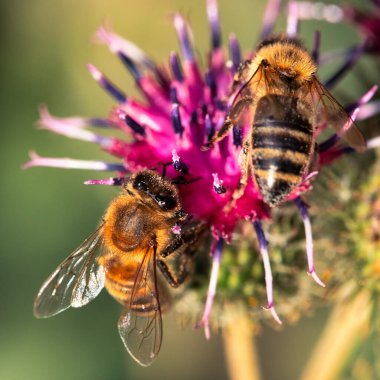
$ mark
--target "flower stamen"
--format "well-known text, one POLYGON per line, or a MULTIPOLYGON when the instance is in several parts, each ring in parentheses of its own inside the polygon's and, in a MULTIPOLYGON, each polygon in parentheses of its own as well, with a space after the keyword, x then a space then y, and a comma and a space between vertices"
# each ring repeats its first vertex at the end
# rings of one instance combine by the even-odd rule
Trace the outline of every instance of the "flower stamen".
POLYGON ((306 247, 308 266, 308 272, 312 277, 317 284, 323 287, 326 285, 320 280, 315 271, 314 263, 313 242, 311 226, 310 219, 308 213, 307 208, 305 204, 299 196, 293 200, 298 207, 302 217, 304 225, 306 242, 306 247))
POLYGON ((84 160, 79 160, 68 158, 57 158, 45 157, 39 156, 36 152, 32 151, 29 154, 31 159, 26 163, 23 166, 24 169, 35 167, 51 167, 67 169, 95 170, 100 171, 112 171, 125 172, 126 170, 124 166, 120 164, 114 163, 109 163, 100 161, 84 160))
POLYGON ((203 325, 206 339, 210 339, 210 321, 211 313, 215 295, 216 295, 216 290, 219 270, 224 242, 224 239, 220 237, 213 245, 211 252, 213 260, 212 261, 212 266, 207 295, 206 301, 202 318, 197 324, 196 327, 201 327, 203 325))
POLYGON ((126 95, 115 85, 102 73, 93 65, 92 64, 88 64, 88 69, 90 73, 97 83, 116 100, 121 103, 126 103, 127 99, 126 95))
POLYGON ((271 268, 265 235, 260 222, 257 218, 253 223, 253 225, 255 230, 259 245, 259 250, 263 260, 265 275, 265 279, 267 295, 267 307, 264 309, 270 310, 274 319, 275 319, 277 323, 282 324, 282 322, 279 317, 274 307, 273 296, 273 280, 271 268))

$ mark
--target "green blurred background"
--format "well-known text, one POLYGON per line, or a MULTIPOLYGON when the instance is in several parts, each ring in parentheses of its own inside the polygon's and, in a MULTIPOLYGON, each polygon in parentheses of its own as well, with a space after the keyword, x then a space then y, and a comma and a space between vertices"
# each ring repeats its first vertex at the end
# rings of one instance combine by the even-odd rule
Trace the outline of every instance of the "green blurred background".
MULTIPOLYGON (((111 0, 107 1, 95 0, 16 0, 0 4, 1 77, 1 195, 1 223, 2 239, 0 261, 0 380, 95 379, 227 379, 221 338, 214 335, 211 341, 206 341, 202 331, 181 330, 170 317, 164 320, 164 342, 158 359, 151 368, 141 368, 130 359, 124 350, 116 329, 120 308, 104 291, 94 302, 79 310, 70 310, 49 320, 36 320, 32 314, 33 299, 43 280, 95 227, 109 201, 116 193, 115 189, 103 187, 86 187, 81 184, 86 179, 99 177, 99 173, 41 168, 21 170, 21 165, 28 159, 28 150, 35 149, 40 155, 89 159, 111 159, 93 146, 38 130, 32 126, 38 118, 38 105, 46 102, 54 115, 105 116, 114 102, 99 89, 86 70, 86 64, 91 61, 130 94, 135 94, 130 78, 119 62, 102 46, 92 45, 91 38, 104 19, 109 19, 118 33, 134 41, 158 61, 166 60, 170 50, 178 49, 171 21, 172 11, 181 10, 192 24, 199 55, 204 59, 209 40, 204 1, 168 0, 111 0)), ((266 328, 257 340, 265 379, 296 379, 322 329, 327 311, 320 310, 315 316, 302 320, 297 327, 286 327, 281 333, 266 328)), ((230 32, 235 32, 244 49, 256 44, 265 2, 257 0, 220 1, 220 12, 225 42, 230 32)), ((323 49, 342 46, 341 40, 358 41, 352 28, 319 24, 318 28, 323 30, 323 49)), ((301 27, 307 42, 311 42, 315 25, 309 24, 301 27)), ((353 99, 350 92, 347 97, 353 99)))

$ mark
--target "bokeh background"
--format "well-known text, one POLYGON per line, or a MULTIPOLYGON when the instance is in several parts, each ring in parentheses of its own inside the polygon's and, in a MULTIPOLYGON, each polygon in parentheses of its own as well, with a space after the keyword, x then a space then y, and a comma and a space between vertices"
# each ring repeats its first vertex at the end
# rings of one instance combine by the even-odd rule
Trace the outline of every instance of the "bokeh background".
MULTIPOLYGON (((95 227, 109 201, 116 193, 115 188, 82 186, 83 180, 96 177, 99 173, 41 168, 21 170, 21 166, 28 158, 28 151, 35 148, 41 155, 93 159, 111 159, 89 144, 70 140, 34 128, 38 115, 38 105, 47 103, 51 112, 58 116, 80 115, 87 116, 106 116, 113 101, 99 89, 86 70, 86 63, 94 63, 129 94, 135 94, 132 81, 120 63, 108 51, 106 47, 92 44, 91 37, 102 22, 109 19, 118 33, 135 42, 158 61, 166 60, 170 50, 179 49, 171 21, 172 12, 179 10, 187 16, 193 28, 200 59, 204 60, 209 41, 208 30, 204 1, 168 0, 108 0, 17 0, 0 3, 1 80, 0 85, 1 122, 0 153, 1 176, 0 197, 1 202, 0 307, 0 380, 89 379, 179 379, 186 380, 227 379, 221 336, 214 335, 211 341, 206 341, 202 331, 194 331, 190 326, 183 331, 169 316, 164 322, 164 342, 158 359, 151 368, 141 368, 128 357, 117 334, 116 324, 120 311, 118 306, 104 291, 96 300, 80 310, 71 310, 48 320, 36 320, 32 314, 33 299, 43 280, 95 227)), ((287 326, 281 333, 266 327, 257 339, 264 379, 297 379, 323 327, 328 311, 321 309, 294 326, 287 326)), ((244 49, 251 48, 256 42, 266 1, 253 0, 219 1, 224 41, 232 31, 236 33, 244 49)), ((303 23, 302 34, 310 47, 315 28, 322 30, 322 50, 351 45, 359 39, 352 27, 330 25, 323 23, 303 23)), ((361 91, 359 78, 353 74, 337 90, 342 100, 353 100, 361 91)))

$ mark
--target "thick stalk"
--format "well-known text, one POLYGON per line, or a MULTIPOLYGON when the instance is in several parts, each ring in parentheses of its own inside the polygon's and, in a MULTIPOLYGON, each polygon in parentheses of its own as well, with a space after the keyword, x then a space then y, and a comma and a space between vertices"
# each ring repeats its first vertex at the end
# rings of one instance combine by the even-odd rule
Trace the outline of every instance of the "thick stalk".
POLYGON ((365 337, 368 332, 372 305, 369 290, 363 290, 352 299, 338 304, 334 308, 330 317, 327 325, 302 375, 301 380, 337 380, 345 366, 353 350, 365 337))
POLYGON ((235 319, 233 323, 228 324, 223 330, 223 337, 225 354, 230 378, 232 380, 260 380, 261 378, 256 349, 255 344, 252 324, 246 315, 239 315, 239 317, 235 319))

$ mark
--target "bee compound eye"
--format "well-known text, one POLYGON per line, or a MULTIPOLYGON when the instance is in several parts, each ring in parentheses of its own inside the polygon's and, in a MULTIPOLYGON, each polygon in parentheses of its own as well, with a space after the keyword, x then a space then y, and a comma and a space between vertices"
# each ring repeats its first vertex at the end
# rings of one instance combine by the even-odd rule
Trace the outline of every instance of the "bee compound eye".
POLYGON ((164 194, 159 194, 155 196, 155 199, 161 208, 166 211, 171 210, 175 208, 177 203, 175 199, 172 196, 164 194))
POLYGON ((137 179, 134 182, 134 188, 138 189, 138 190, 146 192, 148 190, 148 186, 144 179, 139 178, 135 178, 137 179))

